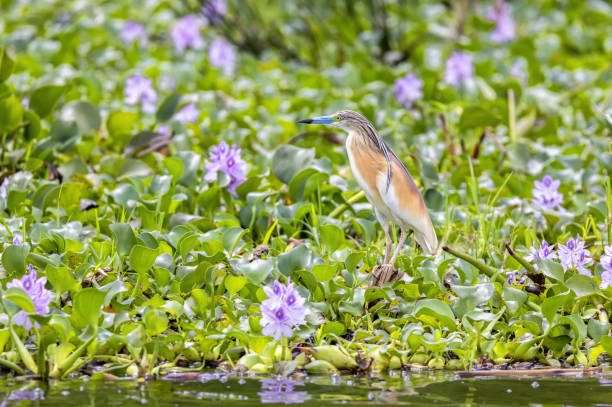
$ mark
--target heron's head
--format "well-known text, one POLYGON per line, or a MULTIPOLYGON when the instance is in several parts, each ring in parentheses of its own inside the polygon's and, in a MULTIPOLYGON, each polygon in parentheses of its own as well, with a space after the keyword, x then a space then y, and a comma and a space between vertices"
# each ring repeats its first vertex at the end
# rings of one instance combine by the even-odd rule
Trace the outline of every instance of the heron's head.
POLYGON ((347 131, 355 130, 361 128, 369 123, 368 119, 359 113, 351 110, 343 110, 326 116, 322 116, 306 119, 299 120, 297 123, 308 124, 316 124, 329 125, 341 128, 347 131))

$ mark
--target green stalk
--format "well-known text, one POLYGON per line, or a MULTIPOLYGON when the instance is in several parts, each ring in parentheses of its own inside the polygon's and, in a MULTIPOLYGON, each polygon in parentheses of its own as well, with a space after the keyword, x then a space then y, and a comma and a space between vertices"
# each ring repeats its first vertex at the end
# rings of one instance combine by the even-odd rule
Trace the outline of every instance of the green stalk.
POLYGON ((480 271, 487 275, 487 276, 492 277, 496 274, 496 270, 473 257, 464 253, 459 252, 453 249, 448 246, 443 246, 443 250, 454 256, 463 260, 467 262, 475 267, 480 271))
POLYGON ((17 351, 21 359, 24 364, 29 370, 35 374, 38 374, 38 369, 37 365, 32 357, 19 337, 16 333, 13 326, 12 319, 9 322, 9 329, 11 337, 17 349, 17 351))
POLYGON ((508 102, 508 118, 509 122, 508 126, 509 130, 509 135, 512 143, 516 143, 516 137, 517 139, 516 130, 516 110, 515 97, 513 89, 509 89, 507 94, 508 102))
MULTIPOLYGON (((333 218, 338 216, 348 209, 348 205, 346 203, 340 205, 329 214, 329 216, 333 218)), ((352 204, 360 200, 364 197, 365 197, 365 193, 364 191, 360 191, 349 198, 347 201, 348 204, 352 204)))
POLYGON ((73 366, 76 361, 86 349, 93 341, 96 337, 97 332, 96 329, 89 339, 73 352, 59 365, 54 367, 53 371, 51 372, 50 377, 57 378, 62 377, 73 366))
POLYGON ((19 375, 25 375, 26 372, 20 367, 16 364, 7 360, 0 358, 0 365, 14 371, 19 375))

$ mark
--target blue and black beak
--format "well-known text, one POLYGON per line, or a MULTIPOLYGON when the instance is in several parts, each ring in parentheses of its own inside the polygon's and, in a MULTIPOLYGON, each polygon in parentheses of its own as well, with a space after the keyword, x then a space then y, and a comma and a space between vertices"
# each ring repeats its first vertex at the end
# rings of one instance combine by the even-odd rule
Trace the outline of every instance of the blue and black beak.
POLYGON ((336 121, 335 120, 332 116, 321 116, 317 117, 314 117, 314 118, 298 120, 297 123, 304 124, 320 124, 327 125, 332 124, 336 121))

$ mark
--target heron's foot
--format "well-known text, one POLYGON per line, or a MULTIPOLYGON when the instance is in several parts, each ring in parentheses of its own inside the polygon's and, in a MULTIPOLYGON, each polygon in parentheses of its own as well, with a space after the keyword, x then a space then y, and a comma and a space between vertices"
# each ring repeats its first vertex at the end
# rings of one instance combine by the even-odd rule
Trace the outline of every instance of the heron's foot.
POLYGON ((371 285, 380 287, 389 282, 395 281, 401 275, 400 271, 394 268, 392 264, 383 264, 375 266, 372 272, 372 281, 371 285))

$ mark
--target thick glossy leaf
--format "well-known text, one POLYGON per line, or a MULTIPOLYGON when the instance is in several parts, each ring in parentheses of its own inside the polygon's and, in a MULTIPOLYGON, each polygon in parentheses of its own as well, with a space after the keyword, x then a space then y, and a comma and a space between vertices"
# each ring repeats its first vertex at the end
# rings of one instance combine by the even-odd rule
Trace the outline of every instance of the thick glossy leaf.
POLYGON ((12 245, 7 247, 2 254, 2 264, 7 273, 12 276, 19 275, 24 273, 26 268, 26 259, 30 251, 29 246, 23 245, 12 245))
POLYGON ((577 274, 569 278, 565 283, 566 286, 575 293, 577 297, 582 297, 586 296, 591 295, 597 292, 597 288, 592 278, 584 275, 577 274))
POLYGON ((133 246, 130 252, 129 257, 129 263, 131 268, 136 271, 140 273, 144 273, 148 271, 153 265, 158 254, 158 249, 152 249, 142 245, 138 244, 133 246))
POLYGON ((40 118, 43 118, 49 115, 54 109, 59 100, 66 90, 64 86, 49 85, 45 85, 33 91, 30 97, 30 101, 29 105, 32 110, 37 113, 40 118))
POLYGON ((312 150, 299 148, 291 145, 281 145, 275 152, 272 161, 272 169, 275 176, 282 181, 287 184, 289 183, 296 173, 300 171, 314 160, 314 151, 312 150))
POLYGON ((16 305, 22 310, 28 313, 32 313, 36 311, 34 304, 32 300, 28 294, 19 288, 11 287, 13 288, 8 288, 4 291, 3 296, 4 300, 8 300, 16 305))
POLYGON ((242 263, 236 262, 232 264, 235 271, 239 274, 243 275, 247 278, 249 282, 257 286, 259 286, 263 283, 273 270, 274 264, 272 260, 257 259, 249 263, 242 263))
POLYGON ((121 255, 125 255, 129 254, 133 246, 137 243, 136 237, 130 225, 123 223, 116 223, 109 225, 109 227, 113 234, 117 247, 118 251, 121 255))
POLYGON ((454 328, 456 326, 455 321, 455 317, 449 305, 437 299, 425 299, 417 301, 413 314, 418 317, 424 317, 426 322, 432 317, 441 324, 450 328, 454 328))
POLYGON ((79 328, 83 328, 87 326, 97 326, 98 322, 97 322, 100 315, 101 307, 104 301, 105 293, 95 288, 92 287, 81 290, 74 295, 72 309, 71 320, 75 327, 79 328))

